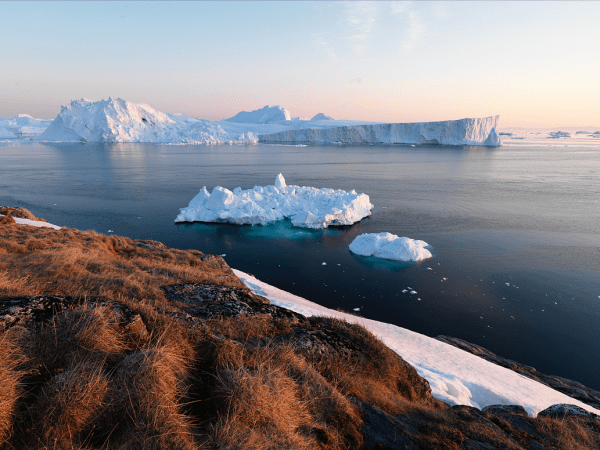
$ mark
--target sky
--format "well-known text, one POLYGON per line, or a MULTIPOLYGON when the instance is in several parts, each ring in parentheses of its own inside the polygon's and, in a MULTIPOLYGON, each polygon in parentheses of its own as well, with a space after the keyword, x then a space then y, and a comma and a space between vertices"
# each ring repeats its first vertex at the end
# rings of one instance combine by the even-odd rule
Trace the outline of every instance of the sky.
POLYGON ((600 2, 251 2, 0 2, 0 117, 7 118, 23 112, 39 118, 54 118, 72 99, 85 98, 95 101, 110 97, 148 104, 159 111, 185 114, 209 120, 220 120, 268 105, 283 105, 295 117, 311 117, 320 112, 338 119, 401 122, 433 121, 499 115, 502 127, 600 126, 600 2))

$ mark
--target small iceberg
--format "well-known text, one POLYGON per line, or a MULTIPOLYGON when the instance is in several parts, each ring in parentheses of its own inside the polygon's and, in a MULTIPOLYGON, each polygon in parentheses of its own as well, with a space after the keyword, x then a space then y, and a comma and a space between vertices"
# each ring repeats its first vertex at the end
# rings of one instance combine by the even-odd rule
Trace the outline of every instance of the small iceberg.
POLYGON ((282 174, 278 174, 274 185, 264 186, 256 186, 252 189, 243 190, 239 187, 232 191, 220 186, 215 187, 210 194, 205 185, 190 202, 187 208, 182 208, 174 222, 203 222, 230 223, 240 225, 264 225, 288 218, 294 226, 317 229, 326 228, 332 226, 351 225, 370 215, 373 207, 367 194, 358 194, 353 190, 349 192, 324 188, 320 189, 312 187, 288 186, 282 174))
POLYGON ((421 240, 415 240, 405 237, 400 237, 390 233, 384 232, 382 233, 371 233, 363 234, 355 238, 349 246, 350 251, 356 254, 364 256, 374 256, 380 258, 401 261, 419 261, 433 257, 430 251, 425 248, 429 245, 421 240))

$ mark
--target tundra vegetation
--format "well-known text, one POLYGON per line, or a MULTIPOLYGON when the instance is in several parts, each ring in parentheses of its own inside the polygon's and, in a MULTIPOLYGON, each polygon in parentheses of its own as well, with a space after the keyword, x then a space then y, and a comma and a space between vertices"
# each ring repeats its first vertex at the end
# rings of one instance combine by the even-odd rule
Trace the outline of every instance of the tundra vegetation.
POLYGON ((0 449, 357 449, 421 448, 426 449, 495 448, 520 449, 600 449, 600 421, 593 417, 532 418, 517 408, 478 410, 468 407, 451 407, 432 398, 428 383, 408 364, 363 327, 332 319, 319 317, 307 318, 270 304, 267 300, 251 293, 220 257, 170 248, 163 244, 64 228, 59 230, 18 225, 10 217, 37 219, 24 209, 0 208, 0 413, 0 449))

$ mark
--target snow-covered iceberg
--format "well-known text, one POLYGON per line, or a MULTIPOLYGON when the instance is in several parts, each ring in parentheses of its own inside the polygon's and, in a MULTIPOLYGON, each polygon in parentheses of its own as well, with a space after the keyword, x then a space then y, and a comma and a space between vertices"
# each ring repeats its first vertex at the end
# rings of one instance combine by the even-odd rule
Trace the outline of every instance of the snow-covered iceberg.
POLYGON ((358 194, 353 190, 349 192, 330 189, 318 189, 313 187, 287 186, 283 176, 279 173, 273 186, 256 186, 252 189, 243 190, 239 187, 232 191, 220 186, 215 187, 210 195, 205 185, 190 202, 187 208, 182 209, 174 222, 209 222, 257 225, 262 225, 289 218, 294 226, 318 229, 330 226, 350 225, 370 215, 373 207, 367 194, 358 194))
POLYGON ((428 246, 427 242, 420 240, 415 240, 405 237, 400 237, 390 233, 384 232, 382 233, 368 233, 357 236, 349 246, 350 251, 356 254, 364 256, 373 256, 385 259, 401 261, 420 261, 432 257, 431 252, 424 247, 428 246))
POLYGON ((71 101, 69 106, 64 106, 56 118, 38 139, 46 141, 116 142, 142 142, 190 144, 201 143, 257 142, 257 135, 251 132, 239 133, 234 136, 224 130, 218 123, 194 118, 179 114, 168 114, 158 111, 147 105, 131 103, 121 99, 109 99, 95 102, 85 99, 71 101))
POLYGON ((288 130, 273 134, 259 136, 259 142, 270 143, 300 144, 305 143, 328 143, 337 142, 353 144, 371 143, 388 144, 424 144, 500 146, 501 142, 496 130, 499 115, 483 118, 469 118, 457 120, 434 122, 375 124, 337 127, 329 128, 313 128, 288 130))
POLYGON ((288 110, 281 106, 268 106, 268 105, 260 109, 249 112, 243 111, 230 118, 224 120, 224 121, 238 123, 267 124, 270 123, 277 123, 291 121, 291 116, 288 110))
POLYGON ((19 114, 19 115, 6 119, 0 119, 0 138, 7 139, 34 137, 43 133, 52 121, 50 120, 40 119, 34 118, 26 114, 19 114))

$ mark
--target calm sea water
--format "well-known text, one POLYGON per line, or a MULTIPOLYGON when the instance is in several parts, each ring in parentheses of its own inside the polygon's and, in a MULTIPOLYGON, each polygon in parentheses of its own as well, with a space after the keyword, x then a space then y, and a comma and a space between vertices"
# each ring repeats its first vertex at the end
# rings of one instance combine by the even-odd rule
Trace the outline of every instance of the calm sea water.
POLYGON ((24 206, 55 224, 136 238, 160 240, 173 247, 198 249, 207 253, 224 254, 230 266, 252 274, 266 282, 326 306, 348 310, 360 307, 362 316, 391 323, 431 336, 446 334, 480 344, 501 355, 532 366, 545 373, 565 376, 600 390, 600 344, 600 147, 481 147, 333 146, 296 147, 257 145, 243 146, 175 146, 136 144, 105 145, 0 143, 0 204, 24 206), (265 227, 198 224, 173 224, 173 219, 203 185, 248 188, 272 183, 281 171, 288 183, 366 192, 375 206, 372 216, 353 226, 317 231, 294 228, 286 221, 265 227), (416 265, 354 256, 347 247, 357 234, 384 231, 429 242, 435 257, 416 265), (413 295, 401 291, 409 287, 419 292, 413 295))

